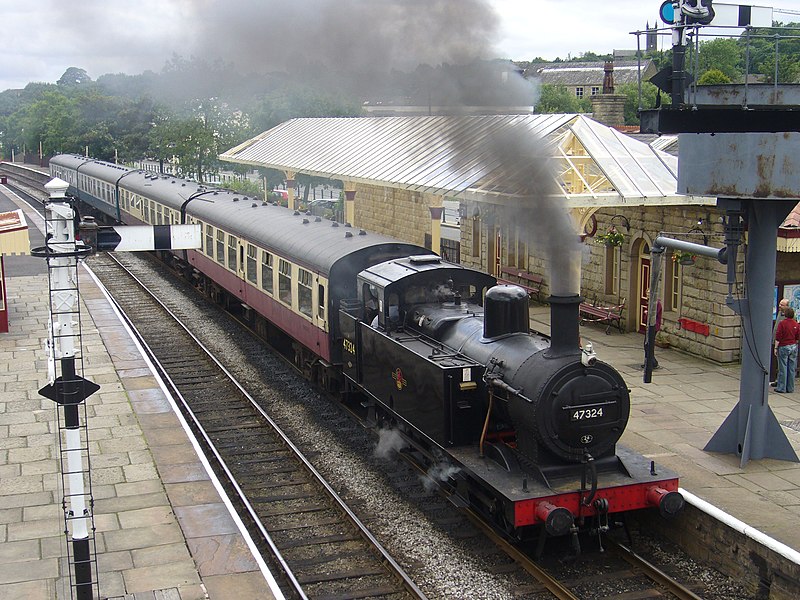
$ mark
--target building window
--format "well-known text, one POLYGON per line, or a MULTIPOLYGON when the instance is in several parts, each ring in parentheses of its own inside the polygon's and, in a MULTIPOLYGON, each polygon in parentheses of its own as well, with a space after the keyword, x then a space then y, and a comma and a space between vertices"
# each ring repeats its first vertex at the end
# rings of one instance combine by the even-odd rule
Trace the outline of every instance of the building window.
POLYGON ((454 263, 460 263, 460 243, 454 240, 442 239, 441 244, 442 258, 454 263))
POLYGON ((267 252, 262 252, 261 277, 262 278, 261 285, 262 289, 271 294, 273 293, 273 256, 267 252))
POLYGON ((301 268, 298 275, 298 307, 301 313, 302 313, 311 318, 313 313, 312 294, 312 273, 306 270, 301 268))
POLYGON ((237 237, 228 234, 228 244, 227 265, 229 269, 233 271, 237 271, 237 259, 238 241, 237 237))
POLYGON ((577 98, 582 99, 584 96, 584 87, 580 86, 575 88, 575 93, 577 98))
POLYGON ((216 258, 217 262, 224 265, 225 263, 225 233, 221 230, 217 229, 216 248, 216 258))
POLYGON ((591 89, 591 96, 597 96, 600 92, 600 88, 597 86, 592 86, 591 89))
POLYGON ((528 248, 527 243, 521 239, 518 239, 517 252, 517 265, 519 269, 526 270, 528 269, 528 248))
POLYGON ((292 296, 291 275, 292 271, 291 267, 291 263, 283 259, 279 259, 279 299, 291 307, 292 301, 292 296))
POLYGON ((480 264, 481 252, 481 234, 480 219, 475 216, 472 220, 472 256, 477 259, 480 264))
POLYGON ((665 274, 665 304, 664 309, 670 311, 679 311, 680 307, 681 285, 681 267, 678 261, 670 260, 671 256, 667 256, 665 274))
POLYGON ((506 254, 507 252, 506 260, 506 264, 510 266, 517 266, 516 251, 516 232, 512 230, 508 232, 506 237, 507 243, 506 254))
POLYGON ((605 294, 619 294, 620 274, 621 251, 619 246, 607 246, 605 250, 605 294))
POLYGON ((249 243, 247 246, 247 252, 246 271, 248 280, 256 286, 258 282, 257 261, 257 248, 249 243))

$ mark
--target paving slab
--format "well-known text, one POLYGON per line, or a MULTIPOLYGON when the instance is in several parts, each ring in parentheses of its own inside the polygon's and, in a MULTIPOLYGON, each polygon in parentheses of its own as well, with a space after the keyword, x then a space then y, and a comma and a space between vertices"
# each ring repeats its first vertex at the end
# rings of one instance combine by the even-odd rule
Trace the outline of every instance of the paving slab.
MULTIPOLYGON (((275 597, 243 537, 239 533, 158 382, 104 296, 83 269, 79 267, 84 376, 102 386, 100 391, 86 400, 89 447, 91 455, 99 592, 103 598, 174 598, 178 600, 221 600, 235 597, 271 600, 275 597), (217 523, 215 530, 203 533, 198 520, 206 517, 217 523), (185 532, 175 511, 179 511, 192 531, 185 532)), ((24 598, 70 598, 62 500, 63 494, 58 454, 56 406, 37 393, 47 382, 47 368, 43 348, 47 333, 48 283, 44 261, 5 256, 9 332, 0 336, 0 543, 0 600, 24 598)), ((0 185, 0 211, 16 209, 0 185)))

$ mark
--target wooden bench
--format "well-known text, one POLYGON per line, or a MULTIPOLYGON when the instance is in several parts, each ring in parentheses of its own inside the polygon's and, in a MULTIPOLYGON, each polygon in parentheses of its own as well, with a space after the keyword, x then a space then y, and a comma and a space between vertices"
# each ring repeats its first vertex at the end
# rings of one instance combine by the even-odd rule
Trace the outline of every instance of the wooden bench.
POLYGON ((498 283, 502 284, 515 285, 522 288, 528 293, 531 298, 535 296, 537 301, 540 301, 540 295, 544 282, 543 277, 524 270, 506 266, 500 268, 500 277, 498 277, 498 283))
POLYGON ((581 303, 579 308, 580 320, 581 325, 588 322, 606 323, 606 334, 610 334, 610 330, 612 326, 616 326, 621 333, 624 332, 622 321, 622 313, 626 302, 623 300, 622 304, 609 306, 601 306, 596 303, 581 303))

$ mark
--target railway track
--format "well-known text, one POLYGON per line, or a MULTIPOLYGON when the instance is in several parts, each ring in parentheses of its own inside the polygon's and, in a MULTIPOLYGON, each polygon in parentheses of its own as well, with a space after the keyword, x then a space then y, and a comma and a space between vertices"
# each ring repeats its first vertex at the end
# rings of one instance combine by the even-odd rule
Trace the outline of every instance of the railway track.
POLYGON ((107 288, 124 313, 182 406, 199 439, 204 440, 215 469, 245 510, 252 529, 251 533, 267 556, 273 556, 273 564, 281 566, 292 595, 311 598, 421 598, 425 596, 302 454, 263 410, 166 307, 154 298, 138 280, 109 255, 99 255, 92 258, 90 267, 107 288))
POLYGON ((28 192, 38 192, 43 193, 43 185, 51 179, 50 175, 46 173, 46 169, 38 170, 0 161, 0 176, 6 177, 8 181, 7 185, 28 192))
MULTIPOLYGON (((161 319, 139 308, 141 300, 126 298, 131 284, 123 283, 111 267, 98 265, 107 261, 106 257, 98 256, 91 259, 91 267, 108 286, 122 308, 136 313, 136 322, 153 323, 155 331, 143 336, 153 353, 158 344, 167 357, 181 355, 180 359, 159 359, 171 380, 187 380, 180 385, 190 391, 181 392, 185 397, 194 394, 200 397, 194 412, 220 431, 212 436, 220 451, 229 453, 224 460, 236 467, 235 475, 247 499, 240 504, 260 510, 261 518, 269 522, 269 526, 261 526, 287 546, 290 555, 299 548, 327 547, 335 541, 348 549, 335 562, 344 574, 367 575, 365 569, 350 551, 348 544, 354 543, 353 534, 346 538, 331 520, 330 513, 306 499, 305 486, 283 463, 283 457, 290 452, 273 440, 263 440, 260 430, 267 427, 267 416, 260 410, 233 408, 219 400, 223 396, 219 375, 210 376, 212 366, 199 366, 201 358, 188 357, 187 351, 176 349, 176 337, 157 324, 161 319), (273 504, 274 496, 293 496, 285 507, 273 504), (318 536, 314 541, 303 540, 302 532, 312 528, 318 536)), ((518 548, 503 541, 475 515, 468 515, 472 523, 444 504, 433 502, 420 493, 420 480, 415 476, 399 475, 393 483, 402 495, 419 502, 428 519, 450 535, 468 542, 477 554, 505 554, 504 558, 491 557, 488 572, 513 581, 514 598, 542 599, 547 598, 579 599, 608 598, 622 592, 633 594, 630 598, 658 597, 662 598, 697 599, 701 597, 637 555, 625 549, 605 553, 590 552, 578 561, 563 560, 570 550, 562 547, 554 554, 563 558, 541 565, 532 559, 533 548, 518 548), (491 537, 499 551, 490 549, 485 536, 491 537)), ((329 579, 318 567, 318 561, 330 556, 327 552, 319 557, 303 555, 301 565, 314 567, 298 575, 299 584, 323 587, 318 578, 329 579)), ((358 590, 347 591, 356 595, 339 594, 348 585, 345 578, 339 580, 336 593, 326 597, 360 597, 358 590)), ((406 591, 391 591, 387 597, 415 597, 406 591)), ((368 513, 361 518, 369 525, 373 518, 368 513)), ((182 301, 174 297, 169 304, 179 305, 182 301)), ((604 539, 605 548, 618 546, 604 539)), ((415 466, 424 471, 427 466, 419 463, 415 466)), ((379 586, 374 585, 366 591, 375 592, 379 586)))
MULTIPOLYGON (((231 489, 242 494, 243 520, 250 521, 265 554, 274 554, 275 573, 285 566, 290 573, 285 584, 291 595, 307 597, 354 598, 368 594, 372 597, 403 598, 423 597, 409 578, 390 574, 392 561, 386 553, 369 551, 370 556, 362 562, 353 546, 361 545, 355 532, 332 515, 338 510, 348 513, 348 508, 331 508, 306 496, 307 484, 285 462, 294 451, 291 443, 281 439, 262 437, 262 430, 268 429, 269 419, 261 408, 232 408, 218 399, 228 397, 225 369, 219 366, 198 368, 200 356, 190 358, 181 350, 181 359, 158 360, 180 397, 197 397, 195 416, 216 433, 205 435, 219 447, 219 470, 232 474, 231 489), (280 498, 287 503, 282 508, 275 502, 280 498), (329 572, 320 568, 321 563, 331 567, 329 572), (353 587, 351 579, 357 580, 360 587, 353 587), (313 532, 313 537, 303 538, 306 532, 313 532), (236 425, 232 424, 231 414, 236 416, 236 425), (211 376, 211 367, 219 373, 211 376)), ((504 559, 491 556, 487 572, 510 579, 515 598, 576 598, 587 599, 617 597, 643 598, 652 597, 692 599, 700 597, 684 586, 677 585, 661 570, 625 548, 598 556, 595 552, 578 561, 540 566, 530 559, 530 554, 497 539, 497 548, 503 548, 504 559)), ((483 535, 493 535, 479 518, 471 523, 465 517, 426 499, 428 516, 437 527, 460 539, 466 539, 477 554, 494 555, 483 535)), ((164 309, 142 311, 142 300, 128 295, 133 285, 111 283, 119 277, 113 275, 107 285, 122 307, 136 315, 137 329, 144 331, 148 322, 159 323, 153 316, 164 309)), ((166 356, 175 356, 177 337, 164 333, 164 327, 157 324, 143 341, 152 350, 160 346, 166 356)), ((418 478, 400 475, 404 482, 396 486, 401 494, 416 499, 420 487, 418 478)), ((99 266, 108 257, 97 256, 90 259, 93 268, 103 280, 101 271, 114 272, 108 263, 99 266)), ((23 185, 33 195, 48 178, 35 176, 23 185)), ((231 396, 248 397, 234 384, 231 396)), ((709 594, 705 598, 736 598, 740 596, 709 594)), ((314 468, 309 465, 302 468, 314 474, 314 468)), ((362 518, 369 524, 372 518, 363 514, 362 518)))

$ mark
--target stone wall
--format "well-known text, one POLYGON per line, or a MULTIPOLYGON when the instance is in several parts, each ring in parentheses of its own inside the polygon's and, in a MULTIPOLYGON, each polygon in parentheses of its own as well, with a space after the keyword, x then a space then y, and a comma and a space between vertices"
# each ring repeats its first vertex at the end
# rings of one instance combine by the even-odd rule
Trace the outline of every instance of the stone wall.
POLYGON ((393 188, 361 184, 356 184, 355 209, 354 226, 370 231, 396 237, 421 246, 425 244, 425 234, 431 234, 431 218, 429 209, 435 198, 426 194, 393 188))
MULTIPOLYGON (((630 231, 626 230, 620 218, 614 219, 613 225, 626 236, 620 249, 621 259, 619 296, 605 293, 606 269, 606 248, 586 238, 585 243, 582 281, 584 297, 596 297, 602 302, 615 304, 627 298, 626 327, 631 332, 637 328, 638 276, 639 255, 643 251, 648 252, 658 234, 703 244, 702 234, 687 232, 696 226, 698 218, 704 219, 700 227, 706 235, 709 246, 720 247, 724 244, 723 227, 720 211, 703 207, 639 207, 625 212, 630 224, 630 231)), ((671 346, 717 362, 734 362, 739 360, 741 339, 740 318, 724 303, 728 292, 726 267, 714 259, 698 257, 694 266, 680 266, 679 302, 674 308, 664 301, 663 322, 659 340, 671 346), (709 336, 682 328, 678 319, 688 319, 709 327, 709 336)), ((613 215, 620 214, 613 209, 602 209, 595 214, 598 224, 597 235, 609 230, 613 215)), ((738 256, 737 281, 743 282, 743 247, 738 256)), ((662 272, 666 275, 673 266, 669 253, 665 258, 662 272)), ((665 280, 662 276, 661 297, 665 294, 665 280)), ((740 285, 738 293, 743 293, 740 285)))
MULTIPOLYGON (((627 331, 637 330, 638 274, 639 256, 644 248, 647 252, 658 234, 703 243, 702 236, 687 234, 702 218, 702 228, 711 246, 721 247, 724 242, 721 212, 711 207, 677 206, 602 209, 595 213, 598 235, 607 231, 612 224, 626 237, 620 249, 619 292, 607 292, 606 275, 606 249, 592 237, 586 237, 582 246, 582 269, 581 292, 585 298, 609 305, 627 302, 623 317, 627 331), (625 226, 619 214, 624 214, 630 225, 629 232, 625 226)), ((695 265, 680 267, 680 301, 675 311, 666 302, 659 342, 717 362, 736 362, 740 359, 741 341, 740 318, 724 303, 728 292, 726 267, 711 258, 698 257, 695 265), (688 319, 709 327, 709 336, 682 328, 679 319, 688 319)), ((429 207, 440 203, 438 197, 422 193, 357 183, 356 189, 354 226, 396 237, 420 245, 425 245, 425 236, 431 232, 429 207)), ((502 223, 502 206, 483 204, 478 209, 467 207, 461 226, 461 261, 463 265, 489 271, 493 256, 490 238, 495 223, 502 223), (475 223, 480 234, 479 253, 472 252, 475 223)), ((544 276, 543 299, 550 295, 548 261, 531 242, 525 262, 526 270, 544 276)), ((777 281, 800 281, 800 254, 779 253, 777 281)), ((742 296, 744 246, 738 256, 737 276, 738 286, 734 293, 742 296)), ((507 246, 502 251, 502 264, 509 264, 507 246)), ((668 257, 664 262, 665 270, 672 265, 668 257)))
MULTIPOLYGON (((714 208, 702 207, 636 207, 623 212, 630 225, 630 232, 626 229, 623 218, 613 218, 613 226, 625 235, 625 240, 620 249, 619 292, 607 291, 607 249, 595 240, 596 235, 607 232, 612 224, 612 217, 621 213, 620 209, 603 209, 595 213, 598 228, 595 237, 585 237, 582 248, 581 294, 588 300, 607 305, 626 303, 623 318, 627 331, 637 330, 638 276, 639 256, 642 251, 648 252, 658 234, 703 244, 702 235, 687 233, 702 219, 701 226, 710 246, 721 247, 724 242, 721 213, 714 208)), ((740 320, 724 302, 728 293, 726 267, 712 259, 699 257, 694 266, 680 266, 680 282, 679 303, 675 310, 664 310, 662 331, 658 339, 671 346, 717 362, 737 362, 740 355, 741 333, 740 320), (682 328, 678 322, 682 317, 709 327, 709 336, 682 328)), ((462 222, 461 255, 463 264, 487 270, 491 256, 489 242, 490 225, 481 222, 480 256, 473 255, 473 216, 462 222)), ((542 297, 549 295, 548 284, 550 280, 547 258, 538 254, 532 244, 527 261, 527 270, 543 276, 546 284, 542 297)), ((485 207, 479 218, 490 223, 503 221, 494 214, 503 207, 485 207)), ((744 247, 738 257, 738 294, 742 293, 744 247)), ((672 268, 671 258, 664 258, 664 269, 672 268)), ((503 248, 502 263, 507 264, 507 249, 503 248)), ((665 292, 662 279, 661 296, 665 292)))
POLYGON ((718 521, 688 503, 683 512, 672 520, 660 518, 657 511, 639 511, 631 515, 630 524, 631 528, 659 534, 669 539, 701 564, 710 565, 737 581, 751 593, 751 598, 768 598, 772 600, 788 600, 800 597, 800 566, 727 525, 718 521))

